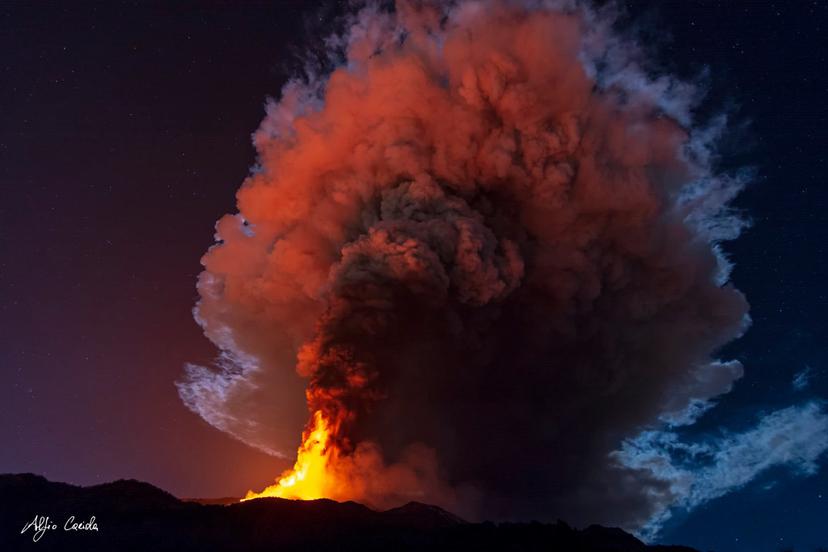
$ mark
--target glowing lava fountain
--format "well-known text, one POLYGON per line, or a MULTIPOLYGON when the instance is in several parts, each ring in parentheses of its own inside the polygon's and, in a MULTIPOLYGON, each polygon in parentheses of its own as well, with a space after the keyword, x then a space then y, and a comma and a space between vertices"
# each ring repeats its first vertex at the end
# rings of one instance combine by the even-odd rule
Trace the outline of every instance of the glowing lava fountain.
POLYGON ((259 493, 248 491, 242 501, 259 498, 270 497, 304 500, 311 500, 326 497, 326 488, 329 484, 327 469, 333 450, 329 445, 331 435, 330 430, 330 425, 320 410, 313 415, 311 426, 303 434, 303 441, 298 450, 296 463, 293 468, 285 471, 274 485, 269 486, 259 493))

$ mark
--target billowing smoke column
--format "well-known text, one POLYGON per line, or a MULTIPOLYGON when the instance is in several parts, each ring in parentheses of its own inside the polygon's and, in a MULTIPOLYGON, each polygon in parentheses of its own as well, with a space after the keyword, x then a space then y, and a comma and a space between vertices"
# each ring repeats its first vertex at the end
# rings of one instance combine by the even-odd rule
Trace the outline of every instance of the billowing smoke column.
POLYGON ((743 224, 726 206, 744 180, 712 171, 717 123, 696 129, 690 119, 696 90, 669 77, 651 78, 640 49, 612 33, 609 18, 583 6, 557 3, 464 2, 448 7, 413 2, 400 4, 391 13, 368 7, 354 17, 347 35, 331 42, 346 51, 346 62, 327 76, 290 83, 255 135, 260 164, 238 192, 238 215, 227 215, 217 223, 217 244, 204 256, 196 315, 207 336, 224 351, 215 370, 191 365, 178 390, 187 405, 217 427, 271 454, 289 456, 308 417, 302 454, 316 459, 288 475, 315 479, 309 495, 355 499, 381 507, 412 500, 441 503, 467 515, 494 518, 550 518, 640 526, 670 499, 671 488, 649 470, 619 462, 618 449, 643 428, 689 423, 742 374, 739 363, 716 360, 716 351, 747 328, 747 302, 727 281, 729 268, 716 243, 737 236, 743 224))

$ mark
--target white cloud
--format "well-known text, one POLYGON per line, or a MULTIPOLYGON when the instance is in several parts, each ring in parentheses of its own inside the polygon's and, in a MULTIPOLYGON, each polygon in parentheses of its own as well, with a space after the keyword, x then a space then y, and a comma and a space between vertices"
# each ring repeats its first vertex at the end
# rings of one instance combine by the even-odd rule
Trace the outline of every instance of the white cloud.
POLYGON ((817 460, 828 448, 828 415, 820 402, 809 402, 802 405, 777 410, 762 417, 757 425, 741 433, 728 433, 718 438, 694 443, 681 441, 677 433, 670 431, 645 431, 635 438, 626 442, 613 456, 622 466, 647 472, 653 477, 669 484, 669 492, 663 496, 648 524, 639 531, 643 538, 653 538, 677 508, 689 511, 709 501, 741 488, 769 469, 782 466, 787 467, 796 475, 814 475, 818 469, 817 460))
POLYGON ((802 391, 809 386, 812 374, 811 366, 805 366, 805 368, 799 372, 794 375, 792 382, 792 386, 795 391, 802 391))

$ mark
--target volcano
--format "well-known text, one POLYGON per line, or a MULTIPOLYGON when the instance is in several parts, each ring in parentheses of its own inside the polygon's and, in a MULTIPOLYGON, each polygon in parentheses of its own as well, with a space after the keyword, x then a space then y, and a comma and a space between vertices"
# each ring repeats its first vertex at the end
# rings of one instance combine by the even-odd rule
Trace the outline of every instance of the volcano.
POLYGON ((431 550, 438 549, 557 550, 570 552, 651 551, 693 552, 691 547, 648 545, 620 529, 594 525, 580 531, 562 522, 470 523, 439 507, 415 502, 385 511, 376 511, 356 502, 338 502, 327 499, 305 501, 269 498, 240 502, 236 499, 180 499, 145 482, 124 480, 88 487, 53 482, 34 474, 0 474, 0 549, 5 550, 215 550, 431 550))
POLYGON ((677 452, 685 446, 642 444, 651 434, 691 425, 744 375, 742 363, 719 354, 750 327, 749 302, 730 280, 732 265, 721 244, 736 238, 749 223, 732 204, 753 173, 721 162, 728 119, 702 107, 705 84, 665 74, 639 38, 620 29, 614 15, 587 2, 483 1, 402 1, 356 9, 322 45, 321 57, 266 103, 264 118, 254 134, 255 164, 238 188, 235 205, 215 223, 214 242, 202 257, 193 316, 218 353, 212 362, 187 362, 176 384, 181 403, 215 428, 264 453, 296 463, 253 487, 245 498, 354 501, 387 510, 415 498, 473 519, 568 519, 580 527, 593 522, 624 527, 653 538, 673 513, 700 497, 677 452))

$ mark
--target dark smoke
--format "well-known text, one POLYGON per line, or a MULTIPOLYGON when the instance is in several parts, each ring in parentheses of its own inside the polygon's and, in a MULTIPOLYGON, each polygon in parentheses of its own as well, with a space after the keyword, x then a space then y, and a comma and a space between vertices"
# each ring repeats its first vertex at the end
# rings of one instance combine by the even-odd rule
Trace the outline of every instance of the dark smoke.
POLYGON ((748 305, 728 280, 730 267, 716 244, 737 237, 744 223, 726 207, 745 179, 714 172, 715 141, 723 120, 699 127, 691 120, 697 89, 669 77, 652 77, 641 49, 613 32, 610 15, 568 2, 461 2, 449 8, 407 1, 390 13, 368 7, 355 16, 345 37, 331 42, 346 49, 347 61, 327 77, 290 83, 255 134, 260 166, 238 191, 238 215, 227 215, 217 223, 217 244, 204 256, 196 318, 224 354, 216 370, 191 365, 178 388, 186 404, 213 425, 262 450, 291 456, 310 408, 338 422, 334 440, 347 457, 371 449, 371 462, 356 462, 362 475, 383 482, 353 498, 382 503, 404 498, 389 470, 412 464, 412 450, 429 450, 429 484, 405 483, 424 500, 449 501, 441 487, 451 488, 455 507, 484 517, 562 519, 639 527, 674 499, 672 487, 649 470, 622 464, 612 453, 645 428, 690 422, 743 373, 739 363, 717 361, 716 351, 746 330, 748 305))

